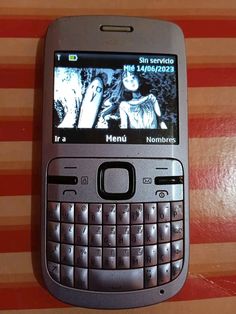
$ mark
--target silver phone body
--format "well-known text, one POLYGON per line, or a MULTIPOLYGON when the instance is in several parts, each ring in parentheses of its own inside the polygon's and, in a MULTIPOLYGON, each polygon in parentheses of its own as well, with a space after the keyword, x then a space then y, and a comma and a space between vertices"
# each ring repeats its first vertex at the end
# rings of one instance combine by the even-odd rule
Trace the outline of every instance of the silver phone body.
MULTIPOLYGON (((182 287, 187 276, 189 255, 189 199, 188 164, 187 98, 186 65, 183 34, 177 26, 168 22, 140 18, 97 16, 90 16, 61 18, 50 25, 45 42, 44 87, 43 111, 42 182, 42 270, 45 283, 51 294, 64 302, 83 307, 102 308, 124 308, 144 306, 164 301, 177 293, 182 287), (135 54, 140 56, 163 55, 176 57, 176 74, 178 130, 178 144, 159 144, 153 139, 154 143, 128 143, 117 137, 110 137, 106 143, 97 143, 92 139, 92 143, 64 143, 56 138, 53 132, 54 72, 55 52, 88 53, 135 54), (48 218, 49 204, 59 203, 63 212, 63 204, 73 204, 74 210, 82 204, 114 204, 118 209, 118 204, 128 204, 134 206, 138 204, 156 204, 158 212, 159 204, 177 204, 181 199, 183 210, 181 221, 182 230, 181 269, 176 278, 171 279, 175 260, 172 261, 174 247, 170 239, 168 245, 169 253, 166 263, 170 276, 163 284, 159 282, 163 275, 162 261, 156 267, 154 276, 150 264, 141 264, 141 270, 135 272, 135 267, 123 269, 102 269, 90 270, 88 261, 85 272, 79 271, 81 267, 70 262, 63 264, 58 261, 69 247, 75 257, 76 245, 62 243, 62 233, 72 221, 56 222, 48 218), (48 238, 51 231, 47 228, 59 228, 58 238, 60 243, 54 244, 52 239, 48 238), (89 279, 85 279, 85 288, 76 285, 74 281, 85 274, 89 279), (157 277, 156 282, 149 287, 148 275, 157 277), (50 249, 57 251, 55 260, 50 260, 50 249), (177 182, 165 181, 165 177, 177 177, 177 182), (102 188, 100 180, 104 180, 104 172, 106 180, 102 188), (67 271, 70 279, 64 277, 67 271), (63 182, 64 177, 70 181, 63 182), (118 184, 120 179, 123 187, 118 184), (135 277, 139 282, 136 286, 135 277), (132 183, 136 187, 132 190, 132 183), (127 284, 128 280, 133 284, 127 284)), ((171 228, 170 237, 174 239, 173 233, 174 223, 173 213, 169 213, 172 218, 165 224, 171 228)), ((151 226, 158 229, 166 222, 158 220, 151 226)), ((108 250, 106 254, 118 254, 116 244, 113 252, 108 250)), ((123 129, 121 134, 129 138, 129 132, 123 129)), ((77 229, 76 222, 72 223, 74 235, 77 229)), ((89 217, 86 227, 92 229, 89 217)), ((161 248, 161 242, 155 248, 161 248)), ((86 249, 90 251, 89 242, 86 249)), ((109 129, 108 136, 113 133, 109 129)), ((142 69, 148 72, 148 67, 142 69)))

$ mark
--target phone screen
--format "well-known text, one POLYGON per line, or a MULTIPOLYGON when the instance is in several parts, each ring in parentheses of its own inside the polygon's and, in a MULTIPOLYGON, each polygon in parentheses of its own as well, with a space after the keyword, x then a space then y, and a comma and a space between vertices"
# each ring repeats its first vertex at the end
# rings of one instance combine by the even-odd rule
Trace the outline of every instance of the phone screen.
POLYGON ((177 55, 147 54, 100 53, 63 51, 56 51, 54 57, 54 88, 53 115, 53 143, 104 143, 139 144, 167 144, 171 145, 179 143, 177 69, 177 55))

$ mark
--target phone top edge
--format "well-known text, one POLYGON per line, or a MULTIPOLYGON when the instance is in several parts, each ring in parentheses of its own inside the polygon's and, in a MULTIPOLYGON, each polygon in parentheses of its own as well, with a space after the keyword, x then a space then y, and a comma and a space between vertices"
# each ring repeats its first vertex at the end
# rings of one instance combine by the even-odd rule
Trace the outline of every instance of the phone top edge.
POLYGON ((97 25, 98 29, 103 25, 118 26, 122 25, 123 26, 133 27, 133 31, 131 33, 136 31, 136 28, 144 30, 149 27, 153 25, 153 26, 159 24, 159 26, 167 29, 171 32, 177 32, 177 36, 181 37, 184 41, 184 35, 183 31, 180 26, 173 22, 160 19, 149 18, 145 17, 133 16, 132 17, 123 15, 116 15, 112 16, 108 15, 80 15, 76 16, 72 16, 60 17, 56 19, 51 23, 49 24, 46 35, 46 39, 50 34, 50 33, 58 30, 63 29, 72 23, 81 23, 81 25, 86 27, 90 27, 90 24, 97 25))

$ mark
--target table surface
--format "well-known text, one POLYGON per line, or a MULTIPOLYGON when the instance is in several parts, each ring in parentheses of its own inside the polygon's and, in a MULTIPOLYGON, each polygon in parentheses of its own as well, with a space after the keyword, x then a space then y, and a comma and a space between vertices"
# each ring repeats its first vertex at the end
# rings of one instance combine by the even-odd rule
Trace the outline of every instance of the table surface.
POLYGON ((188 71, 190 169, 191 219, 190 224, 191 253, 189 275, 183 290, 172 299, 161 304, 138 309, 106 311, 114 313, 182 313, 233 313, 236 307, 236 117, 236 0, 197 0, 150 1, 142 0, 127 1, 109 0, 64 1, 60 0, 13 1, 1 0, 0 7, 0 183, 0 313, 102 313, 102 310, 75 308, 64 304, 51 297, 42 284, 39 259, 39 231, 40 209, 39 185, 40 179, 40 132, 42 72, 42 45, 45 32, 50 22, 59 16, 105 14, 139 16, 163 19, 175 22, 183 29, 186 39, 188 71))

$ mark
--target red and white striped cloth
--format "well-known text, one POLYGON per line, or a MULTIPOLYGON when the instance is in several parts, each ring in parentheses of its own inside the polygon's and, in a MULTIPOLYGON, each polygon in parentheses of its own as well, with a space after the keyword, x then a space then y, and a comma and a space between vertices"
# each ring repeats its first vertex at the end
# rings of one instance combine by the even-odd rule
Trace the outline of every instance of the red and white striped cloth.
MULTIPOLYGON (((188 280, 182 291, 172 299, 162 304, 140 309, 113 311, 111 313, 154 313, 177 314, 214 313, 231 314, 235 312, 236 304, 236 0, 197 0, 148 1, 142 0, 85 0, 69 1, 37 0, 33 1, 1 0, 0 5, 0 238, 0 313, 48 313, 101 313, 101 310, 75 309, 56 300, 42 286, 40 271, 39 245, 40 239, 39 229, 40 215, 40 157, 42 62, 42 51, 43 37, 50 22, 59 16, 92 14, 131 15, 163 19, 175 22, 183 29, 186 39, 188 70, 190 157, 191 208, 191 256, 188 280)), ((150 40, 155 40, 154 34, 150 34, 150 40)))

